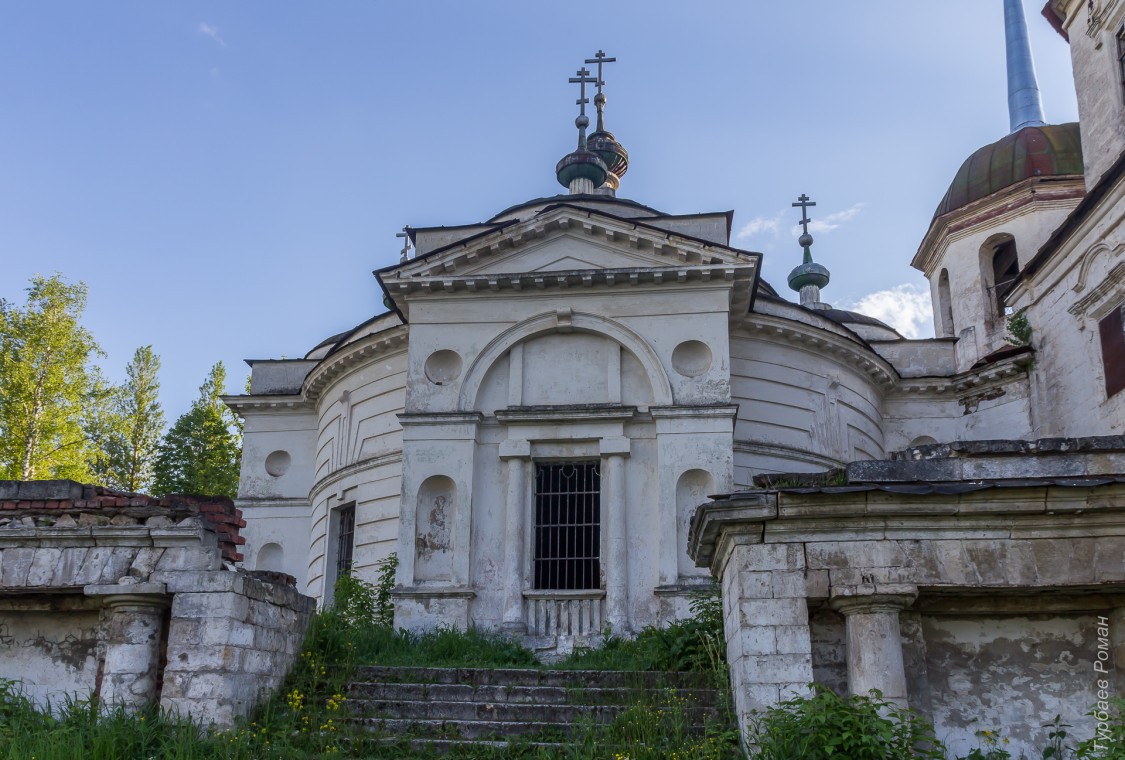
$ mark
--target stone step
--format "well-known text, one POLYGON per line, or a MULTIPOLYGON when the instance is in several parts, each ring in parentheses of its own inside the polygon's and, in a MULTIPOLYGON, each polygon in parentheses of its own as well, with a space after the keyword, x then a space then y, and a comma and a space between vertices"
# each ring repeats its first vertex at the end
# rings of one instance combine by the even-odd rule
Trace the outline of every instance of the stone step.
POLYGON ((507 703, 546 705, 586 705, 627 704, 643 699, 659 700, 670 696, 704 706, 715 706, 720 695, 717 689, 639 689, 624 687, 581 687, 498 685, 477 685, 452 683, 354 682, 349 686, 349 700, 434 700, 450 702, 507 703))
MULTIPOLYGON (((508 749, 517 743, 504 740, 489 740, 485 739, 475 740, 441 739, 413 739, 409 741, 410 747, 417 751, 428 751, 434 754, 449 754, 458 749, 469 749, 483 747, 499 750, 508 749)), ((571 745, 571 742, 555 742, 529 741, 525 740, 518 743, 519 747, 529 750, 550 751, 553 756, 562 756, 571 745)))
POLYGON ((714 678, 708 674, 690 673, 624 671, 580 671, 532 669, 437 668, 378 666, 359 667, 354 676, 355 683, 406 683, 519 686, 550 686, 568 688, 600 687, 605 688, 649 688, 706 689, 714 687, 714 678))
MULTIPOLYGON (((579 705, 555 704, 534 704, 420 700, 409 701, 395 700, 372 700, 348 701, 351 715, 363 718, 423 719, 448 722, 495 722, 567 727, 585 721, 600 723, 611 721, 615 716, 628 709, 628 704, 579 705)), ((718 719, 720 713, 716 707, 686 707, 686 712, 693 725, 702 726, 707 719, 718 719)))
POLYGON ((505 748, 507 742, 564 747, 587 726, 607 723, 639 702, 659 706, 674 699, 699 734, 708 722, 725 720, 714 678, 704 674, 601 671, 571 671, 528 669, 418 668, 371 666, 360 668, 347 688, 349 719, 392 743, 403 742, 431 748, 436 753, 448 752, 462 745, 481 744, 505 748))
POLYGON ((577 726, 546 726, 539 724, 497 721, 452 721, 436 719, 398 718, 361 718, 357 722, 368 729, 392 738, 416 740, 488 740, 492 741, 539 735, 557 730, 559 740, 565 740, 577 726))

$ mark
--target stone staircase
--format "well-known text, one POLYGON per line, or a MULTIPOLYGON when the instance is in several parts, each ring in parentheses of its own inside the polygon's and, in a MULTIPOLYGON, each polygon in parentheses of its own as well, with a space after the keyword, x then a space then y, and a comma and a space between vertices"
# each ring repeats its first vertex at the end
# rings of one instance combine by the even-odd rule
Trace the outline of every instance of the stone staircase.
POLYGON ((360 668, 346 695, 352 718, 391 741, 403 741, 445 752, 462 745, 481 744, 504 747, 513 742, 546 747, 568 743, 582 730, 588 730, 592 724, 606 724, 639 701, 665 707, 673 699, 681 702, 691 725, 690 732, 703 733, 705 721, 730 720, 721 707, 721 697, 711 677, 702 674, 514 669, 416 668, 372 666, 360 668))

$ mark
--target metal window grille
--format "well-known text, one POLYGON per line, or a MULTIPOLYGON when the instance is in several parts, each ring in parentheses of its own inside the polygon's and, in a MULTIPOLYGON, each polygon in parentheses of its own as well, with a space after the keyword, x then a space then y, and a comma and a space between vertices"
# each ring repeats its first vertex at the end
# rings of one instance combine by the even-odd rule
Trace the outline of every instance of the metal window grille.
POLYGON ((596 589, 600 587, 600 471, 598 461, 579 461, 575 462, 536 462, 535 485, 534 588, 544 590, 575 590, 596 589))
POLYGON ((337 539, 336 574, 338 578, 349 572, 353 562, 353 555, 355 520, 355 508, 354 504, 337 509, 337 539))

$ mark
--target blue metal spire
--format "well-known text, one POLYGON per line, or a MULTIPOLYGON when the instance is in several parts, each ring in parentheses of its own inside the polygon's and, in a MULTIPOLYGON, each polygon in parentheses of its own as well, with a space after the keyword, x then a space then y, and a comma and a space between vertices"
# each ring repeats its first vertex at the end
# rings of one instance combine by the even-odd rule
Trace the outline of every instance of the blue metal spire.
POLYGON ((1008 97, 1011 132, 1015 132, 1024 127, 1045 125, 1041 97, 1033 62, 1027 26, 1021 0, 1004 0, 1008 88, 1008 97))

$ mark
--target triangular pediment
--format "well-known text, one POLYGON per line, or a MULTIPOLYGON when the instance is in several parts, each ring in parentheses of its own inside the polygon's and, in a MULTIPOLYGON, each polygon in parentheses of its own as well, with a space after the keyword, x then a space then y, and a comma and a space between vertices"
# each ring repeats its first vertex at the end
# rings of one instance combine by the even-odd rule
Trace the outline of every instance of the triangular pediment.
POLYGON ((508 224, 378 272, 379 279, 385 284, 406 279, 437 277, 461 277, 497 273, 519 273, 691 266, 719 264, 745 265, 755 263, 759 255, 660 229, 633 219, 625 219, 579 207, 561 204, 529 219, 508 224))
POLYGON ((589 235, 579 230, 563 228, 536 240, 478 259, 474 262, 466 262, 456 268, 456 274, 465 276, 469 275, 616 269, 668 266, 676 263, 652 250, 638 249, 623 242, 589 235))

